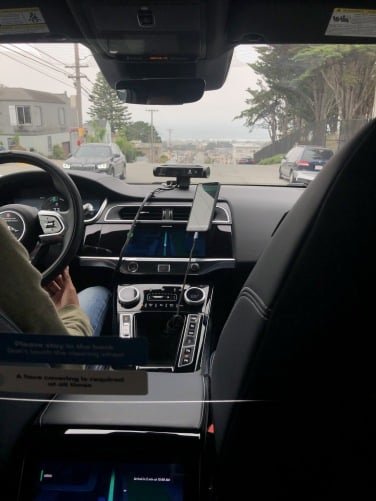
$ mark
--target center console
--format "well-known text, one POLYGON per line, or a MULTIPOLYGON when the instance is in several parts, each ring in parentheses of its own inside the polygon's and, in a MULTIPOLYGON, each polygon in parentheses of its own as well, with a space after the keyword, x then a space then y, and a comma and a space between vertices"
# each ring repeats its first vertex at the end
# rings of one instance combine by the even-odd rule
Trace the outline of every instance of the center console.
POLYGON ((114 292, 114 301, 116 324, 113 334, 125 338, 145 337, 148 341, 149 356, 147 365, 136 368, 147 371, 148 391, 142 395, 57 395, 41 413, 25 448, 19 500, 28 501, 60 499, 89 499, 119 501, 145 499, 162 499, 180 501, 196 501, 207 488, 207 479, 203 475, 206 450, 212 436, 206 432, 210 423, 208 404, 208 380, 205 361, 209 354, 209 334, 213 297, 213 272, 234 268, 231 215, 229 206, 223 202, 218 202, 210 230, 198 236, 192 259, 189 258, 193 235, 185 230, 192 203, 151 201, 142 211, 127 251, 119 264, 120 253, 140 203, 110 204, 98 220, 86 227, 85 241, 80 257, 81 265, 113 269, 118 266, 121 278, 114 292))
POLYGON ((201 355, 209 320, 212 292, 210 285, 194 285, 186 284, 182 290, 182 285, 160 284, 129 284, 119 285, 117 289, 117 312, 119 336, 123 338, 146 337, 149 345, 149 361, 148 366, 142 368, 152 370, 164 370, 178 372, 196 371, 200 366, 201 355), (179 319, 175 319, 180 300, 179 319))

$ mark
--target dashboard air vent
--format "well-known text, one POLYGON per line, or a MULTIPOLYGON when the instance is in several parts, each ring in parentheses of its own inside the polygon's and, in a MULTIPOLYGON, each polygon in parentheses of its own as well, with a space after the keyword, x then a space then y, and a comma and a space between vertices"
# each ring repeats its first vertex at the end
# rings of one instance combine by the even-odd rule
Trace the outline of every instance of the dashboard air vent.
MULTIPOLYGON (((148 205, 144 207, 139 217, 139 221, 165 221, 186 222, 188 221, 191 209, 191 205, 176 204, 167 206, 161 205, 148 205)), ((133 221, 140 206, 131 204, 129 205, 121 205, 112 207, 108 212, 105 218, 106 221, 133 221)), ((224 207, 220 205, 216 207, 214 215, 214 221, 221 223, 230 223, 229 213, 224 207)))
POLYGON ((189 206, 177 206, 173 207, 173 220, 176 221, 188 221, 191 209, 191 207, 189 206))
POLYGON ((214 221, 226 223, 230 222, 228 214, 224 208, 220 206, 217 206, 215 210, 214 216, 213 219, 214 221))
MULTIPOLYGON (((159 220, 163 219, 163 207, 155 206, 147 206, 142 209, 138 220, 159 220)), ((123 206, 119 211, 120 219, 125 220, 133 220, 135 217, 138 210, 138 206, 123 206)))

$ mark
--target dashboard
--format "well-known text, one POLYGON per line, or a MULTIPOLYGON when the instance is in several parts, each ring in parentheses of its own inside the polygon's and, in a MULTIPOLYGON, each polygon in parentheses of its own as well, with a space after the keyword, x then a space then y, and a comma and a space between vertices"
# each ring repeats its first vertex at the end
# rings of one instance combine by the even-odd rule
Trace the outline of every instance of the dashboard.
MULTIPOLYGON (((206 374, 216 342, 237 296, 247 276, 283 219, 305 189, 299 187, 222 185, 211 229, 200 236, 188 272, 187 283, 182 285, 192 241, 185 231, 195 189, 159 192, 144 209, 121 267, 122 275, 113 296, 119 324, 114 328, 111 317, 103 332, 128 338, 130 332, 147 338, 150 350, 149 365, 142 368, 148 371, 148 394, 138 396, 121 396, 114 412, 109 412, 112 395, 104 396, 93 406, 90 396, 74 395, 67 402, 64 395, 59 396, 41 413, 38 423, 40 434, 32 432, 31 439, 36 441, 27 450, 21 487, 23 500, 81 497, 83 491, 99 500, 106 496, 112 484, 114 500, 118 488, 134 493, 135 497, 147 491, 149 499, 199 499, 196 493, 201 442, 198 438, 202 427, 207 425, 204 403, 207 398, 206 374), (183 289, 184 302, 180 311, 187 317, 180 337, 166 334, 166 327, 183 289), (136 304, 129 304, 129 297, 122 295, 124 291, 139 292, 142 299, 136 304), (190 405, 156 406, 154 402, 179 401, 183 397, 190 405), (85 435, 85 430, 107 430, 109 435, 85 435), (203 292, 200 303, 189 292, 203 292), (150 405, 133 406, 130 402, 139 401, 150 405), (158 451, 157 461, 150 451, 158 451)), ((156 185, 132 185, 111 177, 82 172, 69 174, 80 192, 84 207, 88 203, 90 212, 85 211, 85 235, 78 257, 70 267, 77 290, 93 285, 113 286, 113 272, 119 260, 119 254, 143 199, 156 185)), ((17 173, 0 177, 0 205, 19 203, 42 209, 64 212, 68 208, 63 191, 53 185, 47 174, 34 171, 17 173)), ((22 421, 23 412, 17 414, 22 421)))
MULTIPOLYGON (((231 268, 243 264, 254 265, 265 246, 286 214, 305 189, 280 186, 255 186, 223 185, 221 189, 212 226, 209 232, 200 235, 193 256, 194 267, 189 271, 198 275, 225 268, 231 268)), ((79 257, 81 265, 114 268, 136 213, 143 199, 156 185, 130 185, 122 181, 93 173, 75 173, 70 175, 77 186, 83 202, 85 223, 85 237, 79 257)), ((191 245, 191 237, 185 231, 194 194, 194 185, 188 190, 176 190, 160 193, 150 201, 141 213, 134 235, 125 255, 122 273, 141 274, 166 274, 177 275, 184 273, 191 245)), ((15 203, 28 205, 40 209, 65 212, 68 208, 64 196, 44 172, 22 172, 0 178, 0 195, 1 205, 15 203)))

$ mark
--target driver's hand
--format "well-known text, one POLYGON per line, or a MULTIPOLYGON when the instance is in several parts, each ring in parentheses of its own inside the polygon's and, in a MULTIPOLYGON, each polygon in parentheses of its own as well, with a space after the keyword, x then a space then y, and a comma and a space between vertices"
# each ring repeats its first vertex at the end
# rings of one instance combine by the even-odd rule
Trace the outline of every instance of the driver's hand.
POLYGON ((75 305, 79 306, 79 301, 76 289, 71 279, 69 272, 69 267, 66 267, 62 274, 58 275, 55 280, 49 283, 45 288, 53 302, 57 310, 69 305, 75 305))

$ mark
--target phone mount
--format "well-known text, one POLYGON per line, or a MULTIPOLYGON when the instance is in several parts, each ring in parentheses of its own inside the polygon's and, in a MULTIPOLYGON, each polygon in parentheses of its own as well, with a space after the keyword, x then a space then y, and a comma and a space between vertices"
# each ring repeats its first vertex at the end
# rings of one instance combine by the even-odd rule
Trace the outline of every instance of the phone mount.
MULTIPOLYGON (((190 178, 208 178, 210 175, 210 168, 197 165, 187 165, 183 166, 179 165, 161 165, 153 169, 154 176, 159 177, 176 177, 176 185, 178 189, 185 190, 189 189, 190 183, 190 178)), ((171 184, 171 180, 169 183, 171 184)))

